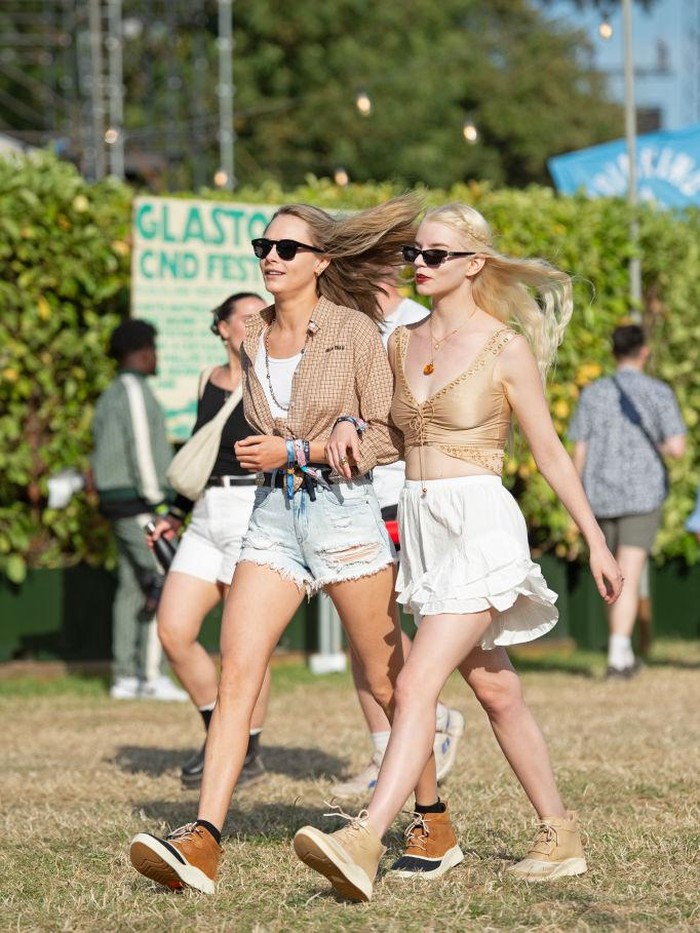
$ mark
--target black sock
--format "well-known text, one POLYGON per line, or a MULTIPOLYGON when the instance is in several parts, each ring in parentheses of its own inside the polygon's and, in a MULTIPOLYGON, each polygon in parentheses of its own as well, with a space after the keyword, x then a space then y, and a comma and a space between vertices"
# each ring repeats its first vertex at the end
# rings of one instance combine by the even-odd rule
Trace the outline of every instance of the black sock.
POLYGON ((204 723, 205 729, 208 730, 213 712, 213 708, 211 709, 200 709, 199 711, 204 723))
POLYGON ((249 734, 246 755, 246 759, 252 758, 258 755, 261 732, 257 732, 253 734, 249 734))
POLYGON ((219 845, 221 841, 221 832, 212 824, 205 820, 197 819, 195 822, 196 824, 205 828, 213 837, 219 845))
POLYGON ((413 811, 419 814, 434 813, 444 813, 446 809, 446 804, 439 799, 434 804, 428 805, 421 805, 416 803, 413 811))

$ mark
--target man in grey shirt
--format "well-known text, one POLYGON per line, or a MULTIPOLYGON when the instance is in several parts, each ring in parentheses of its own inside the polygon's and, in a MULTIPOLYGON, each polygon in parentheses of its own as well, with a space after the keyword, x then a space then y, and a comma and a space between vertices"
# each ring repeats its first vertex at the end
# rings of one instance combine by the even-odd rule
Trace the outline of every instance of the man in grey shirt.
POLYGON ((625 581, 621 596, 609 609, 608 677, 630 678, 639 669, 630 642, 637 614, 640 579, 661 520, 661 507, 667 493, 667 475, 663 457, 680 458, 685 450, 685 427, 672 389, 666 384, 643 373, 650 354, 642 328, 634 324, 615 328, 611 341, 618 368, 613 376, 598 379, 583 390, 579 405, 569 428, 569 438, 575 442, 573 458, 594 512, 605 534, 608 545, 620 565, 625 581))

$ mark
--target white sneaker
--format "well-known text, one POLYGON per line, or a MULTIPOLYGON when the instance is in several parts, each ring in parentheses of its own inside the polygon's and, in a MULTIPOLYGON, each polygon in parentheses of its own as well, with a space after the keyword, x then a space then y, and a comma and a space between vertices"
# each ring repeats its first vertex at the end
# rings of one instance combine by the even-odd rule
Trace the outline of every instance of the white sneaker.
POLYGON ((162 675, 154 679, 142 682, 139 691, 139 697, 143 699, 162 701, 171 701, 184 702, 189 699, 188 693, 174 684, 167 675, 162 675))
POLYGON ((364 796, 368 797, 372 792, 376 784, 383 757, 381 753, 375 751, 369 763, 360 773, 346 781, 336 784, 332 789, 333 797, 344 798, 364 796))
POLYGON ((448 720, 444 731, 436 732, 433 749, 435 758, 437 779, 438 783, 443 780, 451 770, 455 762, 458 742, 464 731, 465 721, 463 714, 458 709, 448 708, 448 720))
POLYGON ((135 677, 116 677, 110 688, 110 698, 118 700, 127 700, 139 698, 139 680, 135 677))

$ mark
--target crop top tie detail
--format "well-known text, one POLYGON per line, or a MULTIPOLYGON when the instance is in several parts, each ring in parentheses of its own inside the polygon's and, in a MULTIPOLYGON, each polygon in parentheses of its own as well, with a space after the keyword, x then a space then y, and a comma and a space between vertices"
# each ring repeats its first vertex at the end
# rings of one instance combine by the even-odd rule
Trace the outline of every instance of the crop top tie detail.
POLYGON ((501 475, 505 443, 511 419, 511 409, 502 384, 493 380, 493 369, 497 358, 506 345, 518 335, 506 326, 493 333, 468 369, 457 376, 421 403, 417 402, 406 379, 405 361, 410 332, 402 326, 395 330, 395 389, 391 409, 392 421, 403 434, 405 451, 418 447, 421 461, 421 479, 423 479, 422 448, 432 447, 449 456, 473 463, 496 475, 501 475))

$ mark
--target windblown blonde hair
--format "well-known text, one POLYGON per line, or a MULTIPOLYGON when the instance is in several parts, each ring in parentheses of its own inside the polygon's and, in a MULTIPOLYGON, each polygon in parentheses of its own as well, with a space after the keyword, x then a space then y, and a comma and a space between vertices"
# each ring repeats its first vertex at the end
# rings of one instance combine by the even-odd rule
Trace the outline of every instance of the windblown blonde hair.
POLYGON ((320 247, 332 259, 317 281, 317 293, 337 304, 357 309, 378 322, 382 316, 377 299, 390 269, 397 269, 402 262, 400 251, 401 246, 414 240, 422 203, 416 195, 406 194, 393 198, 381 205, 348 215, 335 217, 316 207, 303 204, 289 204, 278 209, 273 217, 290 214, 302 220, 309 226, 312 236, 312 245, 320 247))
POLYGON ((573 311, 571 277, 541 258, 523 259, 504 256, 495 249, 491 230, 485 218, 471 206, 457 202, 427 211, 424 219, 449 225, 460 232, 467 248, 487 258, 483 267, 473 280, 472 291, 475 303, 483 310, 522 333, 527 339, 537 361, 543 380, 552 364, 573 311))

